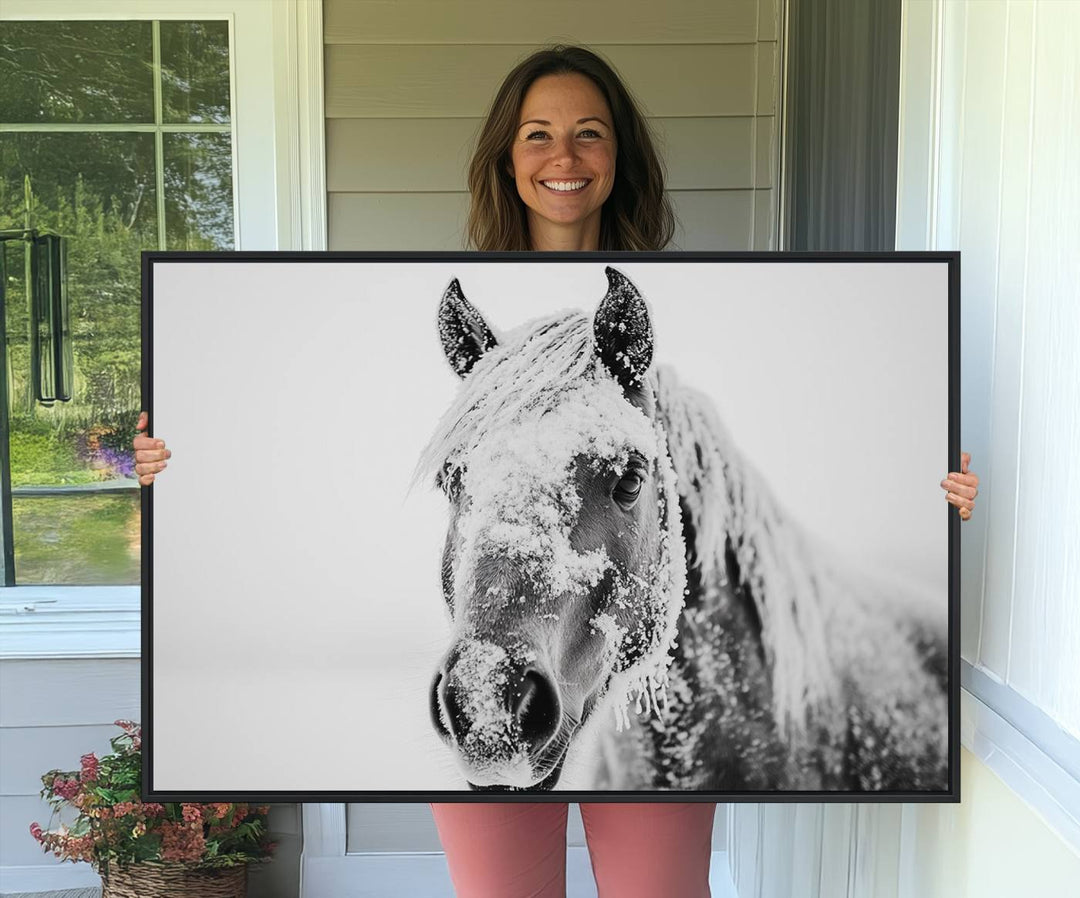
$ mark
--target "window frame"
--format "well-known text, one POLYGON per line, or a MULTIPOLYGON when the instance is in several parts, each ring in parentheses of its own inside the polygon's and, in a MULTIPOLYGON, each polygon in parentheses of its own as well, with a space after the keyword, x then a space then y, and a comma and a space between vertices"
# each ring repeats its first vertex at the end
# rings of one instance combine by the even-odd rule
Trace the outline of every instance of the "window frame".
MULTIPOLYGON (((37 0, 6 0, 0 8, 0 21, 123 20, 226 20, 229 24, 231 125, 233 164, 234 224, 237 250, 321 250, 326 248, 326 218, 322 6, 320 0, 291 0, 262 4, 231 0, 54 0, 46 5, 37 0)), ((76 586, 39 584, 0 588, 0 658, 138 657, 140 653, 140 586, 76 586)))

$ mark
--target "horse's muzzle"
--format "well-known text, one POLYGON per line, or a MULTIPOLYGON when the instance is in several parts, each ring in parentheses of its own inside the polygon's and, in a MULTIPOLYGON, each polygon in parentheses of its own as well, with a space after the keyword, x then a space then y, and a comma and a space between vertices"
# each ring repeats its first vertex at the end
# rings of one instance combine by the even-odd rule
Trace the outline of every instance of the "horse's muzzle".
POLYGON ((430 710, 435 729, 459 752, 464 765, 476 771, 515 771, 515 780, 525 776, 535 760, 547 755, 560 726, 562 707, 555 679, 536 665, 515 661, 499 645, 470 640, 465 646, 455 646, 434 678, 430 692, 430 710))

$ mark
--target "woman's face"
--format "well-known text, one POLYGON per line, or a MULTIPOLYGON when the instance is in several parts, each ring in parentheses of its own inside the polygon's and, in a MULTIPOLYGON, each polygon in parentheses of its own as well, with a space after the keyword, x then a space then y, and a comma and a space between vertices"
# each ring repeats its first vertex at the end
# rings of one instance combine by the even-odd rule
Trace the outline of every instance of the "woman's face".
POLYGON ((511 148, 511 163, 518 193, 527 207, 530 232, 535 241, 538 229, 565 229, 586 226, 598 232, 601 209, 613 187, 617 149, 612 115, 601 91, 589 78, 579 74, 559 74, 540 77, 530 86, 521 105, 518 128, 511 148))

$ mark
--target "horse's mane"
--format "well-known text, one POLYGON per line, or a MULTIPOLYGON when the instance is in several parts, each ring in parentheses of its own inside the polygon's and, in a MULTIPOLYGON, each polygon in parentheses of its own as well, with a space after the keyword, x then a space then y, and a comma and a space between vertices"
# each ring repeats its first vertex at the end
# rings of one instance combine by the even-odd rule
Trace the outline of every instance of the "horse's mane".
POLYGON ((451 467, 489 434, 509 424, 523 412, 533 409, 548 409, 556 406, 560 394, 587 374, 597 363, 590 320, 581 312, 569 311, 530 322, 512 331, 498 335, 498 343, 478 360, 452 404, 442 416, 417 465, 415 479, 433 475, 447 465, 451 467))
POLYGON ((725 583, 732 591, 742 584, 748 590, 762 624, 762 643, 772 678, 773 707, 778 725, 790 735, 801 734, 818 713, 835 707, 840 698, 840 685, 827 636, 831 613, 821 599, 832 578, 817 556, 818 549, 780 509, 758 472, 740 455, 707 395, 681 385, 670 369, 663 365, 656 371, 657 411, 666 431, 681 499, 692 520, 696 541, 688 554, 700 568, 702 588, 725 583), (729 546, 737 561, 739 584, 728 584, 728 565, 725 555, 729 546))

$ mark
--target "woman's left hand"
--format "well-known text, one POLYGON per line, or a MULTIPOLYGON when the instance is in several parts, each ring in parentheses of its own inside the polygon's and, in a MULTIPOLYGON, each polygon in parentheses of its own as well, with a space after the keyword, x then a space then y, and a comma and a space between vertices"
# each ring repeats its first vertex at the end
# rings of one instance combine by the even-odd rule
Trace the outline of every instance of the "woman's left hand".
POLYGON ((942 488, 946 490, 947 501, 958 508, 961 520, 965 521, 970 519, 974 505, 974 500, 978 493, 978 488, 979 479, 977 475, 969 472, 970 454, 962 451, 961 460, 961 472, 950 472, 941 483, 942 488))

